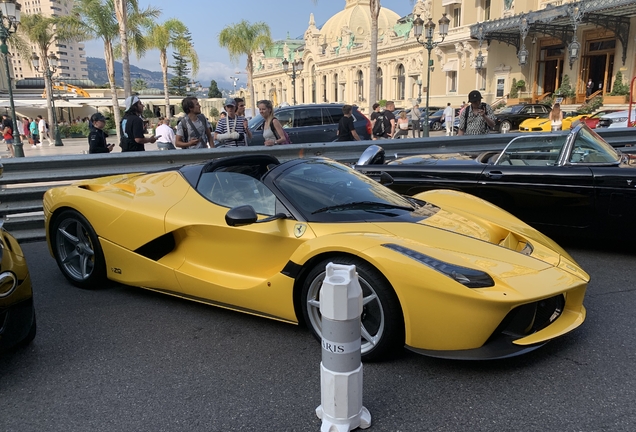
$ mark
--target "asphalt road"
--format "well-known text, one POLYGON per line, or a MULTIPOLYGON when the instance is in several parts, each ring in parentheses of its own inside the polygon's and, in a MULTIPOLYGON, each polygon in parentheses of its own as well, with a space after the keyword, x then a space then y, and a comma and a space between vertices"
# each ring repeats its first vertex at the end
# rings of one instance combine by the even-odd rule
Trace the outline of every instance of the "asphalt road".
MULTIPOLYGON (((78 290, 65 281, 42 242, 23 245, 33 277, 39 330, 32 345, 0 357, 0 431, 319 431, 321 424, 314 411, 320 403, 320 346, 306 329, 118 285, 95 291, 78 290)), ((636 307, 636 278, 633 268, 636 253, 571 246, 567 249, 592 276, 586 300, 588 318, 581 328, 528 355, 503 361, 465 362, 432 359, 406 352, 394 361, 364 365, 364 404, 372 414, 372 431, 636 431, 636 333, 633 326, 636 307)))

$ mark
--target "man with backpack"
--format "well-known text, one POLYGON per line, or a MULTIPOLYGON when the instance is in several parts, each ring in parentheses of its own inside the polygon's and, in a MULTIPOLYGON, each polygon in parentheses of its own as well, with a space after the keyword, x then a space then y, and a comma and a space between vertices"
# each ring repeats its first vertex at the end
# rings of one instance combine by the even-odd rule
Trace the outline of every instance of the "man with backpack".
POLYGON ((495 125, 495 118, 494 113, 490 105, 482 102, 482 95, 478 90, 474 90, 469 93, 468 99, 469 104, 461 111, 460 116, 458 135, 476 135, 487 134, 489 129, 494 129, 495 125))
POLYGON ((185 115, 181 121, 177 125, 177 129, 175 141, 176 147, 187 149, 193 149, 208 148, 210 143, 212 143, 212 136, 211 127, 205 116, 201 112, 201 107, 196 97, 189 96, 183 99, 181 104, 185 115))
POLYGON ((372 139, 390 139, 395 132, 395 117, 392 111, 396 108, 393 101, 387 101, 385 110, 381 112, 379 110, 380 105, 377 103, 373 105, 374 112, 371 116, 372 126, 372 139))

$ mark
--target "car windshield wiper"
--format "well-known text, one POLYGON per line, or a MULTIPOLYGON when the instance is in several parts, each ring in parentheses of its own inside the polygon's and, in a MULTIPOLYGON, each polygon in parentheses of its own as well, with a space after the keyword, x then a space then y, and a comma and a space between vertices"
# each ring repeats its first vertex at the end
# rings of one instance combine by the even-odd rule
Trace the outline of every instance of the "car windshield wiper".
POLYGON ((315 214, 333 210, 341 211, 339 210, 357 209, 355 208, 364 209, 375 209, 379 208, 386 209, 400 209, 410 211, 416 210, 414 207, 404 206, 394 204, 378 202, 368 201, 362 201, 356 202, 346 203, 330 206, 325 207, 312 212, 312 214, 315 214))

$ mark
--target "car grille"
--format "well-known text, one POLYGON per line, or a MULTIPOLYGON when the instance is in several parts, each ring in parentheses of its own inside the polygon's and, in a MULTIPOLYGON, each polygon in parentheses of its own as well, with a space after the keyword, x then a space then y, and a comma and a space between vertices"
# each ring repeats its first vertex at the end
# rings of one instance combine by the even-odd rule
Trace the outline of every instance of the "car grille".
POLYGON ((559 295, 517 307, 509 312, 492 336, 491 339, 504 335, 515 337, 524 337, 537 332, 548 326, 553 322, 562 314, 565 303, 565 299, 563 295, 559 295))
POLYGON ((601 118, 598 123, 597 128, 601 128, 608 127, 612 124, 612 120, 610 119, 605 119, 601 118))

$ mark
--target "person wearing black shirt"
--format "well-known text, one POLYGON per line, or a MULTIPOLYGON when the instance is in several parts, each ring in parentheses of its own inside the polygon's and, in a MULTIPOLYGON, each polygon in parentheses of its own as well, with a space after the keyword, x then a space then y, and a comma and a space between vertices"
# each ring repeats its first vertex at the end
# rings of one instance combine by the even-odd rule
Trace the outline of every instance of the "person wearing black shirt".
POLYGON ((120 144, 122 152, 137 151, 145 151, 144 143, 155 143, 157 139, 155 136, 148 138, 144 137, 144 123, 141 116, 143 112, 143 105, 138 96, 129 96, 126 100, 126 109, 124 117, 121 123, 121 139, 120 144))
POLYGON ((108 153, 112 151, 114 144, 106 144, 106 138, 107 136, 103 130, 106 120, 104 116, 100 113, 96 113, 91 116, 90 123, 90 132, 88 137, 89 149, 89 154, 100 153, 108 153))
POLYGON ((355 129, 354 122, 352 115, 352 105, 344 105, 342 109, 344 116, 340 119, 337 134, 337 141, 359 141, 360 138, 355 129))

